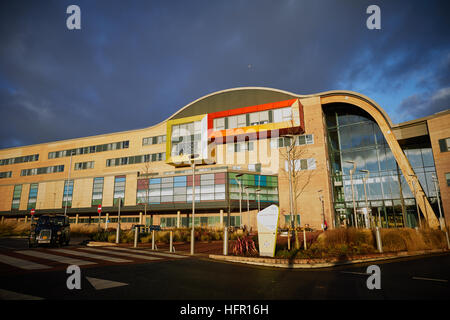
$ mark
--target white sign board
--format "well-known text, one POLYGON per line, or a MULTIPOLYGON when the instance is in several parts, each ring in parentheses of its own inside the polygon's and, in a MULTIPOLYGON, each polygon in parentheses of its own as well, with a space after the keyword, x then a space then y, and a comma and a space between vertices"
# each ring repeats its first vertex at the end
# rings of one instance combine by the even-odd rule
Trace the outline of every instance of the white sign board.
POLYGON ((276 242, 278 225, 279 213, 279 209, 277 205, 272 205, 258 212, 257 217, 258 238, 259 246, 259 250, 260 256, 265 256, 274 257, 275 253, 276 242))

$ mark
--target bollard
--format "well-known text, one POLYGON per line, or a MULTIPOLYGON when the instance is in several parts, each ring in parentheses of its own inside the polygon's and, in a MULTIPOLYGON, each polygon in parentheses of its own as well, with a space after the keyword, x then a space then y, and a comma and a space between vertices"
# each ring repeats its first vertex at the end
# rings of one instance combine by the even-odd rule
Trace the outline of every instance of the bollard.
POLYGON ((377 248, 380 253, 383 253, 382 244, 381 240, 380 231, 378 227, 376 227, 376 234, 377 248))
POLYGON ((170 245, 169 250, 172 254, 173 250, 173 232, 171 229, 170 234, 170 245))
POLYGON ((306 237, 306 231, 304 228, 303 232, 304 242, 304 249, 307 250, 306 237))
POLYGON ((155 250, 155 230, 152 230, 152 250, 155 250))
POLYGON ((224 229, 224 238, 223 253, 225 256, 228 255, 228 227, 227 227, 225 228, 224 229))
POLYGON ((137 248, 138 236, 138 229, 139 229, 136 225, 135 227, 135 231, 134 244, 134 248, 137 248))

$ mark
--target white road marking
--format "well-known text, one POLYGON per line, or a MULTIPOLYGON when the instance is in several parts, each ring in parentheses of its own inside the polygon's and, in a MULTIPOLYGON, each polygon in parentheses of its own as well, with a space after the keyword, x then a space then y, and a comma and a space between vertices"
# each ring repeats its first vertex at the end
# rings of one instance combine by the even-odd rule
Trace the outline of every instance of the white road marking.
POLYGON ((6 290, 2 289, 0 289, 0 300, 43 300, 43 298, 24 294, 6 290))
POLYGON ((111 262, 122 263, 128 262, 132 262, 131 260, 127 260, 114 257, 112 257, 101 255, 93 254, 85 252, 77 251, 78 250, 58 249, 52 249, 55 253, 59 252, 64 253, 70 255, 80 256, 90 258, 107 261, 111 262))
POLYGON ((426 277, 412 277, 412 279, 417 280, 433 281, 440 282, 448 282, 448 280, 442 279, 424 278, 426 277))
POLYGON ((128 285, 127 283, 123 283, 114 281, 101 279, 89 277, 86 277, 86 278, 93 287, 97 290, 99 290, 111 288, 128 285))
POLYGON ((123 251, 140 253, 152 255, 167 257, 176 258, 187 258, 187 256, 177 255, 168 253, 164 253, 152 251, 143 250, 126 248, 118 247, 112 247, 108 249, 120 250, 123 251))
POLYGON ((96 264, 96 262, 87 261, 61 256, 50 254, 39 251, 28 250, 24 250, 22 251, 16 251, 16 253, 27 255, 35 257, 58 262, 71 265, 77 265, 79 266, 91 264, 96 264))
POLYGON ((82 250, 86 250, 94 252, 111 254, 116 255, 124 256, 138 259, 149 260, 160 260, 161 258, 145 256, 145 255, 132 254, 130 253, 120 252, 114 251, 116 252, 111 252, 111 250, 98 249, 92 248, 81 248, 82 250))
POLYGON ((2 263, 10 265, 19 268, 27 270, 31 270, 44 269, 51 268, 51 267, 33 262, 26 260, 20 259, 18 258, 5 255, 0 255, 0 263, 2 263))

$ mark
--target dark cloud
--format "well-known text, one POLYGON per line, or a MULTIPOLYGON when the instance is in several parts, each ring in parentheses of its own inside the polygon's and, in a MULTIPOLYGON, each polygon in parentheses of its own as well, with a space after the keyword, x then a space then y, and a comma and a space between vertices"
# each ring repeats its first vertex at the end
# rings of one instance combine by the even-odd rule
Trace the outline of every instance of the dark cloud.
POLYGON ((413 115, 424 115, 432 110, 442 110, 446 104, 445 91, 449 86, 449 46, 450 23, 445 15, 450 9, 447 1, 376 1, 381 8, 382 30, 368 30, 365 26, 367 16, 366 9, 374 1, 264 1, 208 1, 204 0, 178 1, 9 1, 0 4, 0 139, 0 148, 148 127, 162 121, 191 101, 215 91, 240 86, 267 86, 304 94, 336 89, 350 89, 377 98, 396 96, 401 91, 403 95, 398 106, 384 106, 390 114, 395 112, 401 122, 413 115), (76 3, 81 7, 82 31, 69 31, 66 27, 66 7, 76 3), (406 104, 411 110, 410 114, 402 112, 406 104), (410 88, 405 91, 405 82, 410 88))

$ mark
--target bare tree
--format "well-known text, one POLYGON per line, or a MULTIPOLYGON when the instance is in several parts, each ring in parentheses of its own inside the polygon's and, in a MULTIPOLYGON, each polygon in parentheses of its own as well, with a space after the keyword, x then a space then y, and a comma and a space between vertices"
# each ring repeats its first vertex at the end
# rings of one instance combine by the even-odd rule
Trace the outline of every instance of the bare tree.
MULTIPOLYGON (((147 181, 146 188, 146 195, 144 205, 144 225, 146 225, 147 219, 147 206, 149 202, 149 184, 147 181)), ((144 168, 141 174, 140 173, 140 177, 144 177, 148 180, 150 175, 152 174, 152 170, 150 169, 150 165, 147 161, 144 165, 144 168)), ((152 221, 152 216, 151 219, 152 221)))
POLYGON ((307 155, 307 147, 298 145, 298 138, 300 134, 297 127, 295 127, 293 122, 291 119, 291 125, 283 136, 284 148, 280 150, 281 159, 285 160, 285 165, 283 171, 289 178, 290 190, 290 199, 291 217, 291 227, 294 227, 295 241, 296 250, 300 248, 297 231, 297 223, 296 214, 298 210, 297 206, 299 197, 303 194, 307 186, 310 182, 314 171, 309 168, 310 164, 307 155))

